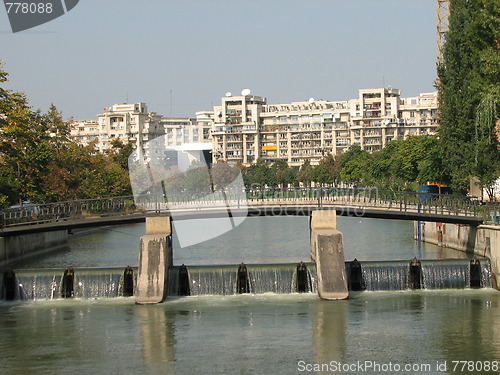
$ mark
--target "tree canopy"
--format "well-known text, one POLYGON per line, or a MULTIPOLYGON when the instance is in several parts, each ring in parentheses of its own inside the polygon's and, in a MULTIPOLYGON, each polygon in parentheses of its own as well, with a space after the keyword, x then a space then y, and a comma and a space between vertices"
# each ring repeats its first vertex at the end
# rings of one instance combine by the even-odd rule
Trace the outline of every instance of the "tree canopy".
POLYGON ((71 123, 63 119, 61 114, 53 104, 46 113, 30 108, 26 95, 4 88, 9 75, 4 71, 4 65, 0 63, 0 207, 4 207, 17 203, 28 201, 35 203, 124 195, 131 193, 126 163, 123 162, 131 151, 129 147, 117 144, 115 149, 107 155, 97 153, 93 145, 83 146, 70 139, 71 123))
POLYGON ((449 29, 443 51, 443 62, 438 68, 439 82, 440 127, 439 134, 442 143, 444 166, 451 177, 452 186, 457 190, 464 190, 468 188, 471 175, 478 177, 482 186, 486 187, 498 177, 500 161, 496 123, 498 119, 500 70, 500 0, 452 0, 450 4, 449 29), (489 110, 489 115, 484 112, 489 110))

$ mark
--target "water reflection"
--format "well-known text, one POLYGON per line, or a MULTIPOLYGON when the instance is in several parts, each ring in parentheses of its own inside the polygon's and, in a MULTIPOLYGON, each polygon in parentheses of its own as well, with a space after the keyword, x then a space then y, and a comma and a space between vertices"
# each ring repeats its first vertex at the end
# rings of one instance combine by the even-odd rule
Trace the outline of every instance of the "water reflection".
POLYGON ((164 371, 164 373, 170 374, 174 374, 175 350, 176 345, 175 336, 175 330, 173 322, 176 318, 167 312, 163 306, 159 305, 154 306, 138 305, 136 311, 138 322, 140 328, 143 360, 149 371, 154 374, 158 370, 164 371))
POLYGON ((312 306, 311 311, 312 341, 313 354, 312 358, 314 363, 327 363, 333 360, 343 361, 346 353, 346 341, 347 317, 349 305, 349 301, 316 301, 312 306))
POLYGON ((214 296, 169 298, 166 303, 153 306, 136 306, 131 298, 121 298, 94 300, 66 300, 0 304, 0 368, 7 374, 62 374, 70 372, 81 374, 110 373, 184 374, 191 373, 222 374, 297 374, 297 362, 316 363, 372 361, 406 364, 425 363, 432 364, 463 360, 492 361, 500 357, 500 293, 492 290, 422 291, 394 292, 355 292, 347 301, 321 301, 313 294, 214 296))

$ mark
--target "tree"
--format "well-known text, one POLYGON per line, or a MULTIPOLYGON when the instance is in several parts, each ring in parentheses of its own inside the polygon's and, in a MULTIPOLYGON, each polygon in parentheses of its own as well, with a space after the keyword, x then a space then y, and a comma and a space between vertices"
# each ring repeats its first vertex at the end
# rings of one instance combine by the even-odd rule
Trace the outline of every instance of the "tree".
POLYGON ((297 180, 303 184, 305 186, 310 186, 313 176, 313 169, 308 159, 306 159, 302 165, 297 173, 297 180))
POLYGON ((120 165, 123 169, 128 171, 129 167, 128 166, 128 160, 134 149, 131 143, 124 144, 120 139, 115 139, 110 142, 112 146, 110 155, 113 160, 120 165))
POLYGON ((496 123, 498 118, 500 99, 493 94, 487 94, 481 101, 476 110, 474 148, 474 163, 472 169, 474 175, 478 178, 481 188, 486 190, 490 201, 494 200, 494 192, 493 187, 500 174, 500 157, 498 141, 496 123))
MULTIPOLYGON (((47 165, 54 159, 53 144, 48 130, 47 123, 39 111, 31 111, 26 98, 23 94, 13 93, 3 89, 2 93, 3 97, 1 105, 2 110, 0 126, 2 137, 0 141, 0 156, 2 185, 9 186, 11 191, 10 204, 15 200, 22 202, 28 200, 35 202, 40 201, 43 193, 40 189, 41 184, 47 175, 47 165)), ((0 74, 2 84, 6 79, 6 74, 0 74)))
POLYGON ((257 186, 261 188, 268 186, 276 186, 276 179, 265 159, 258 158, 256 163, 247 168, 246 172, 245 183, 248 186, 257 186))
POLYGON ((333 155, 329 153, 321 159, 318 165, 313 169, 312 173, 312 177, 314 181, 321 184, 332 185, 337 185, 339 179, 340 167, 337 159, 333 155))
POLYGON ((435 182, 441 185, 449 185, 452 177, 448 174, 443 155, 443 151, 440 139, 436 136, 422 136, 422 139, 426 152, 423 159, 419 163, 419 172, 416 180, 421 184, 432 182, 435 182))
POLYGON ((205 163, 201 162, 193 162, 188 169, 185 174, 185 188, 188 192, 195 193, 209 194, 212 190, 212 182, 209 175, 208 167, 205 163))
MULTIPOLYGON (((53 103, 45 114, 38 110, 34 111, 29 107, 26 96, 21 93, 15 93, 0 86, 0 206, 6 206, 28 200, 35 203, 87 198, 95 198, 130 194, 131 190, 128 173, 123 162, 118 156, 124 156, 131 150, 126 150, 126 146, 112 155, 104 155, 96 152, 93 146, 84 147, 70 139, 70 122, 64 119, 53 103)), ((8 75, 0 63, 0 84, 6 83, 8 75)))
POLYGON ((285 160, 279 159, 272 164, 271 171, 274 174, 276 183, 279 186, 284 187, 288 185, 291 181, 289 181, 289 179, 290 175, 286 173, 289 168, 288 164, 285 160))
POLYGON ((213 186, 216 190, 225 188, 229 185, 236 179, 240 172, 240 170, 237 166, 233 166, 225 162, 218 162, 213 165, 211 170, 210 170, 213 186))
POLYGON ((348 183, 357 185, 361 183, 366 177, 366 172, 368 169, 368 164, 370 159, 370 155, 366 151, 362 150, 360 146, 352 146, 348 151, 340 155, 339 159, 340 171, 340 180, 348 183))
MULTIPOLYGON (((497 89, 500 81, 500 53, 499 49, 500 33, 500 0, 452 0, 450 6, 452 10, 449 17, 449 31, 446 36, 446 41, 443 52, 444 62, 437 68, 440 82, 439 94, 440 116, 440 128, 439 133, 443 149, 443 157, 448 170, 452 178, 451 184, 455 189, 464 191, 468 186, 470 177, 477 172, 476 152, 480 146, 477 142, 483 143, 484 139, 480 140, 476 137, 476 121, 478 108, 485 95, 497 89)), ((481 134, 496 138, 495 131, 484 132, 484 128, 481 134)), ((495 165, 487 166, 483 166, 495 170, 495 165)), ((492 153, 499 153, 491 148, 492 153)), ((487 144, 491 144, 495 141, 491 140, 487 144)))

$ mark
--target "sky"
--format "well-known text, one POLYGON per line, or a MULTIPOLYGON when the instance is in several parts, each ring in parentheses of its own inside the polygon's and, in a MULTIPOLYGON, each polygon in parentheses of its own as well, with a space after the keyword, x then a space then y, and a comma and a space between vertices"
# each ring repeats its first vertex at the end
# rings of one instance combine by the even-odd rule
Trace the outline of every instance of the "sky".
POLYGON ((29 30, 12 34, 5 8, 0 8, 0 57, 9 76, 8 89, 25 93, 32 107, 46 112, 53 102, 66 119, 94 119, 103 109, 117 103, 145 102, 150 110, 166 116, 194 117, 196 111, 211 110, 228 91, 238 96, 242 89, 250 89, 252 94, 267 98, 269 105, 310 99, 345 100, 357 97, 359 89, 389 87, 401 89, 403 98, 434 91, 433 83, 436 77, 436 27, 435 0, 131 0, 80 0, 77 6, 59 18, 29 30))

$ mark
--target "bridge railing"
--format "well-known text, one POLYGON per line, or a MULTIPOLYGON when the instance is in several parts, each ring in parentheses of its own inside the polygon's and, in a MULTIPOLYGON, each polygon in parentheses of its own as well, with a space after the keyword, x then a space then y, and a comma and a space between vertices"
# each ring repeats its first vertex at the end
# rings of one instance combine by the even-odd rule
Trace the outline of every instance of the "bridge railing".
POLYGON ((137 211, 133 196, 124 196, 122 197, 116 197, 93 199, 77 200, 43 204, 28 204, 18 207, 6 209, 0 211, 0 223, 1 227, 7 227, 19 225, 24 225, 37 224, 62 220, 75 220, 75 219, 122 214, 137 211))
POLYGON ((353 188, 318 187, 312 188, 270 189, 248 189, 247 194, 248 204, 282 204, 315 204, 319 206, 338 205, 356 205, 361 207, 387 209, 405 212, 423 213, 447 215, 468 216, 481 217, 485 220, 489 220, 492 212, 498 213, 498 217, 500 222, 500 207, 498 203, 491 203, 483 204, 479 201, 466 196, 414 192, 408 191, 386 191, 373 188, 353 188))
POLYGON ((30 204, 20 207, 7 209, 0 211, 0 226, 4 228, 9 226, 36 224, 61 220, 72 220, 92 217, 127 214, 140 212, 182 209, 223 208, 227 205, 231 207, 269 205, 313 205, 318 207, 337 206, 353 206, 393 211, 481 217, 485 220, 500 222, 500 207, 497 203, 483 204, 466 196, 444 195, 425 193, 380 190, 373 188, 351 188, 315 187, 313 188, 248 189, 243 192, 238 191, 216 192, 211 194, 185 192, 168 195, 168 201, 157 202, 146 194, 140 198, 140 204, 134 202, 134 197, 129 196, 81 200, 34 205, 30 204))

